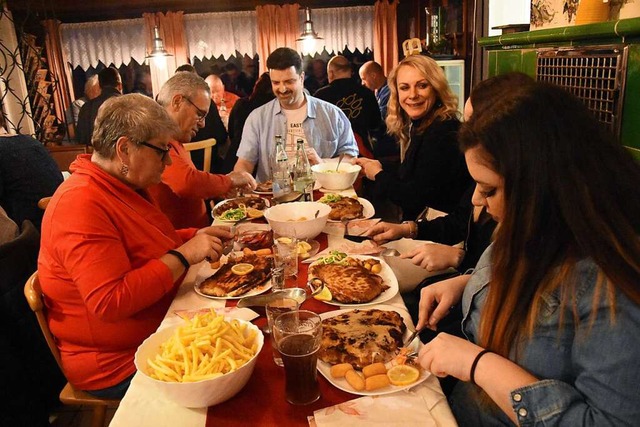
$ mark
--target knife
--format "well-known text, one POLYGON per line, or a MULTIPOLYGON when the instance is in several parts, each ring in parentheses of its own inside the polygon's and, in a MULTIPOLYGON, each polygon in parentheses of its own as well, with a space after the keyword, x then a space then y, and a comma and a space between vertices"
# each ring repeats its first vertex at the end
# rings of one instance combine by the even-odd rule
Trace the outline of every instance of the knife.
POLYGON ((367 236, 355 235, 343 235, 344 239, 351 241, 360 243, 368 240, 372 240, 372 237, 367 236))

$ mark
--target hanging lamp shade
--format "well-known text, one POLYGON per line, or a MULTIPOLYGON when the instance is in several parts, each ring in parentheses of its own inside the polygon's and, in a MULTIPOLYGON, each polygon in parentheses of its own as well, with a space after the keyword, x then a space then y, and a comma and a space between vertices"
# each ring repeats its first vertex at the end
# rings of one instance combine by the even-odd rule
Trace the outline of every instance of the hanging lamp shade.
POLYGON ((158 26, 156 25, 154 28, 154 34, 153 47, 150 53, 145 58, 155 58, 160 57, 173 56, 165 50, 163 41, 160 35, 158 26))
POLYGON ((303 31, 300 36, 296 41, 318 40, 322 40, 323 38, 318 36, 313 27, 313 23, 311 19, 311 12, 309 7, 305 7, 305 20, 304 24, 303 31))

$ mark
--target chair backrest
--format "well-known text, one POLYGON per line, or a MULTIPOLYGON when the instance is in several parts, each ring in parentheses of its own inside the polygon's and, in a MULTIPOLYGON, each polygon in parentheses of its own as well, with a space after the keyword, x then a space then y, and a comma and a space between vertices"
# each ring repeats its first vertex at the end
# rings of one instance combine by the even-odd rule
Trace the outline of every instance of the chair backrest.
POLYGON ((37 321, 44 336, 48 346, 58 365, 62 370, 60 355, 55 339, 50 330, 46 319, 45 308, 42 291, 38 276, 38 272, 36 270, 27 281, 25 285, 24 292, 26 298, 29 306, 36 316, 37 321))
POLYGON ((49 197, 45 197, 39 200, 37 205, 40 209, 45 210, 49 203, 52 197, 50 195, 49 197))
POLYGON ((212 148, 216 143, 216 138, 210 138, 201 141, 188 143, 183 144, 184 148, 189 152, 196 150, 202 149, 204 150, 204 154, 203 171, 210 172, 211 163, 212 157, 212 148))

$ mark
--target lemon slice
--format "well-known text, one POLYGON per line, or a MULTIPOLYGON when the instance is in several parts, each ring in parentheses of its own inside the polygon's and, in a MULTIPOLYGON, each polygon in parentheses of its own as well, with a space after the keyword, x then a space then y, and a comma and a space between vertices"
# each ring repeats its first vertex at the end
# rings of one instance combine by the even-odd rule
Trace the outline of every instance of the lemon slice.
POLYGON ((299 252, 309 252, 312 248, 310 244, 308 242, 304 241, 300 241, 297 243, 298 251, 299 252))
POLYGON ((313 297, 316 299, 322 301, 330 301, 332 300, 332 296, 331 292, 328 287, 324 286, 322 290, 317 294, 313 297))
POLYGON ((244 275, 248 274, 254 270, 254 266, 252 264, 244 263, 239 263, 232 266, 231 269, 232 272, 237 275, 244 275))
POLYGON ((280 237, 276 239, 279 242, 283 244, 290 244, 294 241, 291 238, 287 237, 280 237))
POLYGON ((420 375, 419 369, 409 365, 397 365, 388 370, 387 375, 392 385, 399 386, 405 386, 413 383, 417 381, 420 375))
POLYGON ((263 216, 263 211, 258 209, 252 208, 247 208, 246 211, 247 215, 251 218, 259 218, 263 216))

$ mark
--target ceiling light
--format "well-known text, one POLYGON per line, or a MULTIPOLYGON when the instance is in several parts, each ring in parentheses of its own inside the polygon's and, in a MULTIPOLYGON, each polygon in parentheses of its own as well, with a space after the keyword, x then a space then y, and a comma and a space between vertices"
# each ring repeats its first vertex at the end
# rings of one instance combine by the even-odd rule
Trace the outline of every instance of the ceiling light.
POLYGON ((302 33, 296 41, 317 40, 322 40, 323 38, 318 36, 313 27, 313 23, 311 20, 311 15, 310 8, 306 6, 305 13, 306 19, 304 23, 304 28, 302 33))
POLYGON ((158 26, 156 25, 154 28, 154 33, 153 48, 151 52, 145 58, 155 58, 160 57, 173 56, 165 50, 163 41, 160 35, 158 26))

